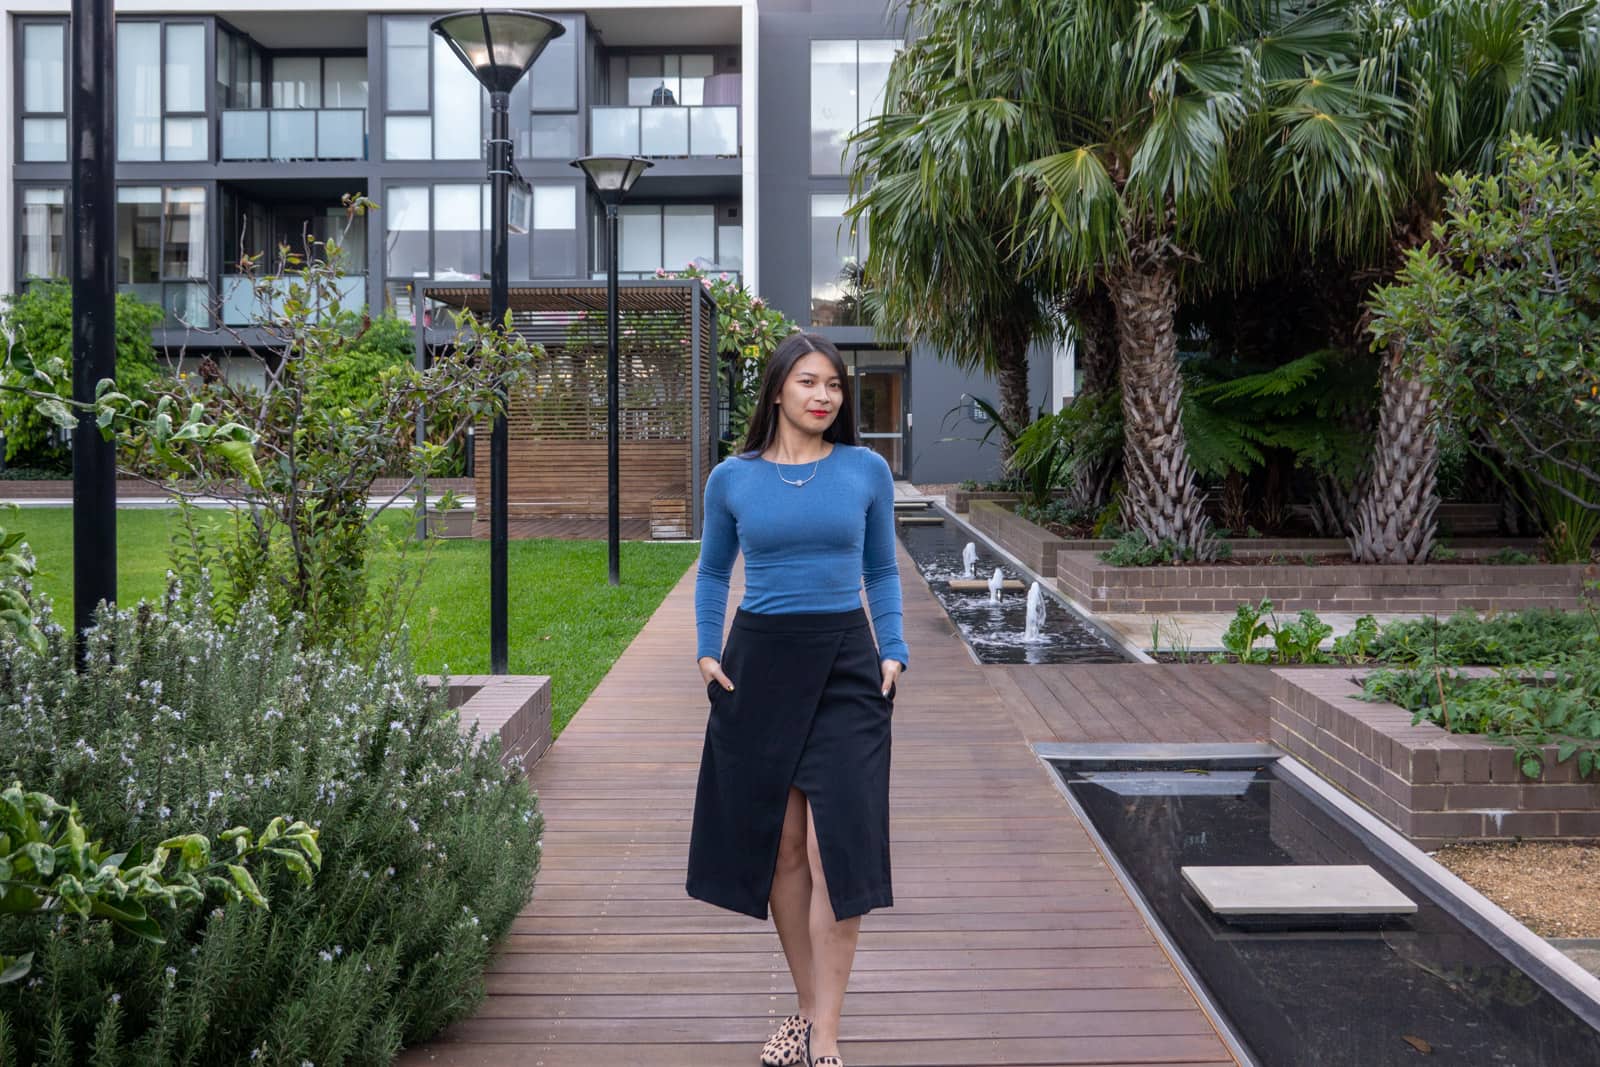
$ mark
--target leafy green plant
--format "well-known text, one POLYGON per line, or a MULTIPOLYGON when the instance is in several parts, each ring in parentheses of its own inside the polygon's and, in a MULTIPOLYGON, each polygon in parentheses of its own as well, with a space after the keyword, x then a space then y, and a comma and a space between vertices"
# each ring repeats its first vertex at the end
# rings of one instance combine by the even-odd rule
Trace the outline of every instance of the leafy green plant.
MULTIPOLYGON (((90 839, 74 805, 63 805, 45 793, 23 791, 20 781, 0 793, 0 917, 58 913, 107 922, 145 942, 164 944, 163 930, 147 907, 157 903, 171 910, 201 903, 213 893, 229 905, 244 901, 266 910, 269 905, 247 863, 260 858, 278 863, 308 886, 323 862, 315 828, 277 816, 258 836, 245 827, 235 827, 219 835, 218 843, 233 849, 215 848, 205 834, 189 833, 162 840, 146 861, 141 845, 119 854, 90 839), (166 869, 175 855, 178 863, 170 875, 166 869)), ((31 971, 32 952, 11 959, 0 953, 0 985, 22 980, 31 971)))
MULTIPOLYGON (((13 352, 14 363, 0 369, 0 393, 0 433, 5 439, 5 458, 50 462, 67 454, 50 440, 67 409, 62 403, 72 397, 71 359, 72 349, 71 286, 63 280, 34 280, 19 294, 0 298, 0 332, 13 352), (41 380, 32 373, 35 367, 45 375, 41 380)), ((150 332, 164 318, 161 307, 125 293, 118 293, 115 308, 116 389, 134 401, 149 399, 149 389, 161 374, 150 332)))
POLYGON ((1280 664, 1312 664, 1329 662, 1329 657, 1321 648, 1321 643, 1333 634, 1333 627, 1323 621, 1314 611, 1302 610, 1295 621, 1273 625, 1271 632, 1277 659, 1280 664))
POLYGON ((1333 645, 1333 652, 1337 657, 1358 662, 1365 662, 1370 658, 1372 649, 1379 637, 1380 629, 1373 614, 1366 614, 1357 619, 1351 630, 1336 638, 1333 645))
POLYGON ((743 285, 741 281, 723 272, 713 275, 691 264, 679 271, 657 270, 657 276, 664 278, 689 278, 699 280, 711 295, 717 307, 717 340, 719 353, 726 358, 728 375, 733 387, 728 433, 736 441, 743 441, 767 360, 780 342, 799 327, 794 321, 743 285))
POLYGON ((1540 562, 1536 556, 1513 548, 1507 547, 1482 558, 1482 562, 1492 565, 1498 565, 1515 566, 1533 564, 1540 562))
MULTIPOLYGON (((260 591, 281 621, 300 616, 305 640, 318 644, 342 640, 363 656, 394 631, 414 595, 423 568, 395 568, 393 579, 376 585, 371 560, 384 551, 402 556, 411 550, 408 538, 383 536, 376 519, 417 484, 442 471, 451 449, 476 421, 491 419, 530 377, 542 354, 513 331, 503 331, 464 312, 456 317, 452 343, 432 355, 425 370, 396 358, 401 328, 392 320, 366 320, 343 306, 340 243, 309 239, 301 251, 279 248, 276 268, 263 278, 260 255, 245 256, 240 270, 272 299, 255 300, 254 336, 238 335, 249 357, 259 360, 265 385, 259 391, 210 375, 180 382, 156 401, 156 428, 192 414, 168 439, 150 431, 126 434, 126 443, 147 476, 163 475, 168 489, 185 500, 204 496, 229 502, 231 522, 218 537, 186 511, 184 540, 174 547, 174 568, 188 590, 195 588, 202 569, 215 576, 224 616, 260 591), (252 427, 259 463, 241 480, 236 464, 173 447, 206 412, 226 424, 252 427), (376 479, 398 474, 404 479, 391 496, 368 506, 376 479), (345 374, 345 362, 353 357, 363 368, 382 367, 357 390, 345 374), (424 414, 433 434, 427 442, 415 442, 415 425, 424 414)), ((363 196, 346 196, 347 227, 375 206, 363 196)), ((412 516, 420 521, 423 506, 419 492, 412 516)))
MULTIPOLYGON (((15 639, 41 655, 45 649, 44 635, 37 626, 34 606, 31 600, 27 583, 36 573, 35 562, 21 532, 0 527, 0 627, 8 629, 15 639)), ((14 504, 6 504, 3 509, 12 512, 20 511, 14 504)))
POLYGON ((1147 540, 1142 533, 1131 531, 1122 535, 1111 548, 1099 553, 1098 558, 1112 566, 1121 567, 1145 567, 1179 562, 1193 557, 1169 539, 1155 544, 1147 540))
POLYGON ((1223 647, 1242 663, 1267 663, 1270 654, 1267 650, 1256 648, 1258 642, 1269 635, 1270 629, 1268 620, 1274 608, 1271 599, 1263 599, 1259 604, 1241 603, 1237 605, 1235 615, 1224 632, 1222 639, 1223 647))
POLYGON ((1385 625, 1370 647, 1372 657, 1395 664, 1437 662, 1446 665, 1496 666, 1537 663, 1561 654, 1600 648, 1594 621, 1587 613, 1537 609, 1501 614, 1481 619, 1469 612, 1446 619, 1396 620, 1385 625))
POLYGON ((1600 656, 1589 652, 1555 656, 1543 668, 1507 667, 1486 678, 1471 678, 1458 671, 1429 667, 1373 672, 1363 683, 1367 699, 1389 701, 1413 713, 1413 723, 1430 722, 1452 732, 1475 735, 1516 748, 1518 767, 1528 779, 1540 778, 1545 769, 1543 748, 1554 744, 1558 761, 1576 759, 1580 777, 1600 775, 1600 656))
POLYGON ((50 646, 43 656, 0 637, 0 707, 6 709, 0 775, 75 803, 81 823, 131 851, 194 833, 216 841, 235 827, 267 827, 285 811, 302 815, 325 855, 312 885, 278 866, 255 871, 270 908, 150 909, 165 942, 128 942, 106 923, 57 924, 60 912, 8 917, 1 928, 8 955, 33 954, 33 973, 0 991, 0 1013, 14 1063, 123 1063, 131 1067, 248 1062, 382 1063, 473 1009, 491 949, 529 898, 539 863, 543 819, 516 766, 502 767, 498 739, 464 735, 441 690, 423 685, 401 643, 363 664, 340 645, 306 647, 295 622, 281 625, 261 596, 247 602, 225 623, 210 615, 207 591, 101 615, 86 637, 82 671, 75 669, 67 635, 46 611, 39 624, 50 646))
POLYGON ((1429 552, 1429 560, 1435 562, 1452 562, 1458 559, 1459 555, 1457 551, 1442 544, 1436 543, 1429 552))
POLYGON ((1586 561, 1600 532, 1600 356, 1592 340, 1600 307, 1600 258, 1593 235, 1600 229, 1600 148, 1573 150, 1519 135, 1506 144, 1501 172, 1484 175, 1458 175, 1446 180, 1447 210, 1433 241, 1410 253, 1394 284, 1379 290, 1374 303, 1373 332, 1381 343, 1403 344, 1417 365, 1420 378, 1468 435, 1488 441, 1495 471, 1541 517, 1551 558, 1559 562, 1586 561))
POLYGON ((1015 508, 1015 514, 1027 521, 1043 526, 1054 524, 1070 528, 1082 528, 1091 527, 1095 518, 1094 512, 1075 505, 1066 500, 1050 500, 1042 505, 1035 505, 1025 501, 1019 502, 1015 508))

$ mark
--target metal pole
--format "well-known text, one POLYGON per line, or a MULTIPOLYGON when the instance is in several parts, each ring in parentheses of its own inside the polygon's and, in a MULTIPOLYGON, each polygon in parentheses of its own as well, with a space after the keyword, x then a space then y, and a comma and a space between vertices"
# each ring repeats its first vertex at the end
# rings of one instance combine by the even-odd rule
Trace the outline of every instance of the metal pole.
POLYGON ((608 248, 607 302, 608 378, 607 394, 608 416, 608 582, 614 587, 620 585, 620 574, 619 410, 618 243, 618 212, 616 203, 607 203, 605 207, 608 248))
MULTIPOLYGON (((507 418, 503 411, 495 417, 492 431, 490 484, 491 502, 490 530, 491 624, 491 674, 508 674, 508 433, 507 418)), ((509 130, 509 93, 491 93, 492 122, 489 149, 491 188, 491 262, 490 311, 493 329, 502 330, 509 303, 508 284, 507 204, 511 157, 509 130)), ((503 392, 500 397, 503 410, 507 398, 503 392)))
MULTIPOLYGON (((72 330, 73 398, 80 402, 93 402, 97 381, 115 376, 115 271, 116 233, 114 132, 115 126, 115 65, 113 0, 72 0, 69 25, 71 54, 72 262, 72 330)), ((102 601, 114 603, 117 597, 115 452, 112 444, 102 439, 93 414, 80 414, 73 436, 74 611, 79 654, 84 653, 83 633, 92 625, 94 613, 102 601)))

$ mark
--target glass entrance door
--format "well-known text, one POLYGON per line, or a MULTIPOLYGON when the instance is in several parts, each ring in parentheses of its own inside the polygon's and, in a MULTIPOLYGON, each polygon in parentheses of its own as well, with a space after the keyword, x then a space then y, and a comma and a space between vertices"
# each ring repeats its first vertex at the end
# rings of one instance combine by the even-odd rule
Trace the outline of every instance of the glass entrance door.
POLYGON ((852 370, 857 408, 858 433, 863 443, 884 457, 896 478, 903 477, 905 468, 905 356, 900 352, 860 351, 855 354, 852 370))

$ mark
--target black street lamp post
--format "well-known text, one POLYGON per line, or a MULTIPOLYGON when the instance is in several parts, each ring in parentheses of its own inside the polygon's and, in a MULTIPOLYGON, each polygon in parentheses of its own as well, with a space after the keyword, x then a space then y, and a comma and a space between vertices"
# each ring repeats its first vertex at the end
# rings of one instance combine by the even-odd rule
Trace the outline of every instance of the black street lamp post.
MULTIPOLYGON (((114 132, 115 125, 114 0, 72 0, 70 15, 71 82, 70 109, 72 157, 72 384, 74 401, 93 403, 97 381, 115 377, 115 276, 116 230, 114 132)), ((80 413, 73 435, 73 486, 74 606, 79 655, 85 649, 80 635, 92 625, 94 612, 102 601, 114 603, 117 597, 115 452, 113 444, 102 439, 93 413, 80 413)))
MULTIPOLYGON (((495 329, 502 329, 508 310, 507 204, 510 180, 514 173, 513 147, 509 131, 509 94, 552 39, 565 33, 565 28, 554 19, 526 12, 507 10, 476 10, 444 15, 431 22, 432 31, 440 36, 491 96, 491 130, 488 142, 488 174, 491 185, 491 215, 490 319, 495 329)), ((491 436, 490 497, 491 673, 508 673, 508 431, 502 394, 502 411, 495 419, 491 436)))
POLYGON ((594 194, 604 207, 606 218, 608 272, 607 281, 608 527, 608 579, 612 586, 620 585, 620 500, 619 477, 619 351, 618 274, 618 207, 641 174, 653 164, 642 157, 588 156, 572 161, 571 165, 584 171, 594 194))

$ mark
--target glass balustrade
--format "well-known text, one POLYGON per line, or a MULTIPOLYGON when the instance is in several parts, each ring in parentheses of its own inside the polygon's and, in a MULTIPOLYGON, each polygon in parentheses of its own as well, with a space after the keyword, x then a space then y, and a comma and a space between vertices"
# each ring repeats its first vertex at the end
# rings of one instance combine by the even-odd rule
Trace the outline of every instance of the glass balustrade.
POLYGON ((302 109, 229 109, 222 112, 222 159, 226 161, 291 160, 355 160, 367 158, 365 108, 302 109))
POLYGON ((740 155, 739 132, 739 108, 735 106, 598 106, 590 109, 591 124, 590 151, 597 155, 639 155, 655 157, 734 157, 740 155))
MULTIPOLYGON (((244 327, 263 318, 270 319, 282 315, 293 280, 283 277, 223 276, 221 289, 223 326, 244 327)), ((366 277, 362 275, 346 275, 338 279, 338 299, 342 310, 359 312, 366 303, 366 277)))

